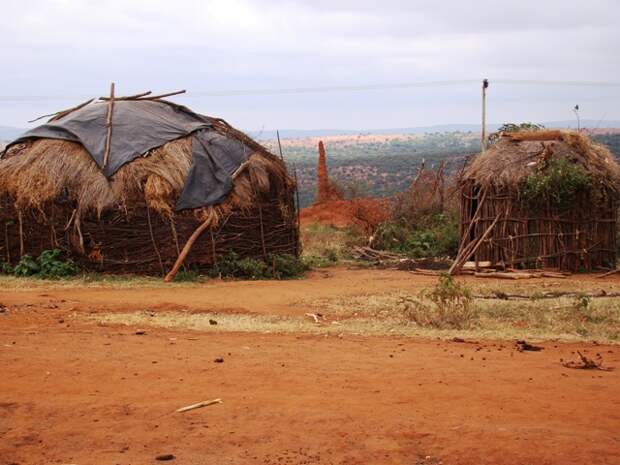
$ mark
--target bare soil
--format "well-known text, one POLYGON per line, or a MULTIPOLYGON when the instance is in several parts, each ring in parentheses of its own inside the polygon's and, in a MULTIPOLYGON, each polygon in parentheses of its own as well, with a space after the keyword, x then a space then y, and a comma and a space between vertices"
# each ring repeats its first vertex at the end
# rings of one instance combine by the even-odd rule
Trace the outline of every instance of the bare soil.
MULTIPOLYGON (((518 352, 513 341, 453 341, 380 336, 326 335, 211 332, 101 324, 87 317, 101 313, 148 310, 154 313, 184 309, 276 315, 304 315, 300 300, 430 286, 435 279, 394 271, 330 269, 300 281, 210 283, 188 288, 124 289, 62 288, 0 289, 0 373, 0 464, 155 464, 157 455, 172 454, 178 464, 620 464, 620 346, 591 343, 537 342, 542 352, 518 352), (599 353, 607 366, 617 367, 609 372, 568 369, 559 361, 576 358, 577 350, 594 358, 599 353), (173 413, 179 407, 219 397, 224 403, 182 413, 173 413)), ((578 279, 596 289, 618 287, 619 277, 600 280, 585 276, 578 279)))

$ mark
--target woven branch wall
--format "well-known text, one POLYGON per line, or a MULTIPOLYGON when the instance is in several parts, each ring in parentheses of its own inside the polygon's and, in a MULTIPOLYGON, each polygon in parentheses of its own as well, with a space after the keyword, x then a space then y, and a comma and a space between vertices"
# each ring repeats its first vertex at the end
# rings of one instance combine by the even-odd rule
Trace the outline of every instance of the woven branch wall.
POLYGON ((517 200, 517 192, 492 186, 483 189, 470 181, 461 187, 461 204, 460 245, 461 249, 484 234, 499 215, 499 219, 488 237, 477 250, 472 260, 489 261, 496 267, 555 268, 563 271, 578 272, 614 267, 616 259, 616 227, 617 203, 611 193, 603 191, 600 199, 594 205, 589 195, 579 196, 570 209, 560 212, 549 207, 531 211, 517 200))
MULTIPOLYGON (((177 213, 170 219, 149 211, 145 206, 137 206, 130 212, 118 211, 104 213, 101 218, 84 218, 78 223, 72 220, 73 209, 68 205, 53 204, 44 212, 31 211, 19 214, 6 198, 0 208, 0 260, 15 264, 23 254, 37 256, 45 249, 61 248, 84 270, 120 273, 164 274, 171 268, 188 238, 201 223, 191 212, 177 213)), ((293 190, 277 198, 257 200, 256 205, 247 210, 234 210, 229 216, 222 218, 218 226, 204 232, 194 245, 185 263, 187 267, 204 270, 212 266, 215 258, 232 250, 243 257, 259 258, 269 254, 299 254, 298 224, 293 190)))

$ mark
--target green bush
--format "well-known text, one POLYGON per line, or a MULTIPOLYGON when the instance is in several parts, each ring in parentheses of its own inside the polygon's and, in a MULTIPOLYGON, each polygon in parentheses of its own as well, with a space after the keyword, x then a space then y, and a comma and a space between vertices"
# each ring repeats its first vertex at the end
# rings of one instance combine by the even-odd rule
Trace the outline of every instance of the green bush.
POLYGON ((402 253, 412 258, 447 256, 453 256, 457 254, 459 241, 458 222, 456 216, 449 216, 437 214, 418 221, 414 224, 404 220, 382 223, 377 229, 374 236, 373 247, 380 249, 402 253))
POLYGON ((31 276, 46 279, 58 279, 76 275, 80 271, 78 266, 70 259, 64 260, 61 259, 62 252, 58 249, 43 251, 36 260, 29 255, 24 255, 17 264, 13 268, 7 263, 2 265, 2 272, 20 277, 27 277, 31 276))
POLYGON ((14 274, 14 270, 13 266, 9 263, 8 262, 4 262, 0 264, 0 274, 7 274, 9 275, 14 274))
POLYGON ((29 255, 24 255, 17 264, 14 268, 14 275, 20 277, 34 276, 40 272, 40 268, 37 262, 29 255))
POLYGON ((61 260, 61 251, 57 249, 43 251, 37 260, 39 267, 38 277, 49 279, 57 279, 76 275, 79 271, 79 267, 70 259, 65 260, 61 260))
POLYGON ((308 266, 301 260, 291 255, 285 254, 280 255, 276 254, 270 254, 265 259, 241 258, 234 252, 230 252, 218 258, 215 265, 208 274, 212 277, 246 279, 254 280, 261 279, 276 279, 278 280, 299 278, 308 270, 308 266))
POLYGON ((538 208, 543 208, 547 205, 560 210, 573 206, 578 194, 584 192, 591 193, 593 185, 592 179, 582 167, 563 158, 553 160, 540 170, 526 177, 522 182, 519 189, 520 197, 529 207, 538 208))

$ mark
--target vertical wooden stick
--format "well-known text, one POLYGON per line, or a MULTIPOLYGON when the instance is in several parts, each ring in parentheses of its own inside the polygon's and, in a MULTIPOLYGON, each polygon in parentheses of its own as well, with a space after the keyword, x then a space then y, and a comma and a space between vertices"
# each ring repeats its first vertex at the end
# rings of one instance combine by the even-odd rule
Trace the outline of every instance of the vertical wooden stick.
POLYGON ((110 91, 110 98, 108 102, 107 121, 106 120, 107 128, 107 135, 104 154, 103 167, 105 168, 107 165, 111 148, 112 126, 112 118, 114 105, 115 87, 115 83, 112 81, 110 91))
POLYGON ((18 211, 19 234, 20 246, 20 257, 23 257, 25 250, 23 234, 23 226, 22 215, 21 211, 18 211))
POLYGON ((277 130, 276 133, 277 133, 277 137, 279 152, 281 160, 284 161, 282 149, 279 132, 279 130, 277 130))
POLYGON ((486 122, 486 90, 489 84, 487 79, 484 79, 482 85, 482 117, 481 140, 481 149, 483 153, 487 148, 486 122))
POLYGON ((262 212, 262 207, 263 206, 259 205, 259 218, 260 224, 261 242, 262 246, 263 256, 265 258, 267 257, 267 253, 266 249, 264 231, 263 217, 262 212))
POLYGON ((156 242, 153 231, 152 226, 151 218, 150 214, 150 210, 147 203, 146 209, 147 213, 147 220, 149 228, 150 235, 151 241, 159 261, 162 277, 165 273, 165 271, 161 255, 156 242))

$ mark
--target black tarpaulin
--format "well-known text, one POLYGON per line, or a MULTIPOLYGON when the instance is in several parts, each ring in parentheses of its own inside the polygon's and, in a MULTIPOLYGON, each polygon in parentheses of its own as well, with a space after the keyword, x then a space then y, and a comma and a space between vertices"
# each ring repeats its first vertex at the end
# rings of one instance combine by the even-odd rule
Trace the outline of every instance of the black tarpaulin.
POLYGON ((242 141, 219 133, 213 128, 209 118, 195 113, 185 107, 164 101, 134 100, 119 100, 114 102, 111 145, 107 166, 103 166, 105 148, 107 136, 107 118, 108 104, 99 102, 90 104, 58 120, 31 129, 7 146, 28 140, 42 138, 62 139, 81 143, 101 169, 104 175, 109 178, 125 164, 153 149, 173 140, 192 134, 192 164, 176 206, 177 210, 202 207, 220 202, 226 197, 232 188, 232 174, 248 157, 251 151, 242 141))

